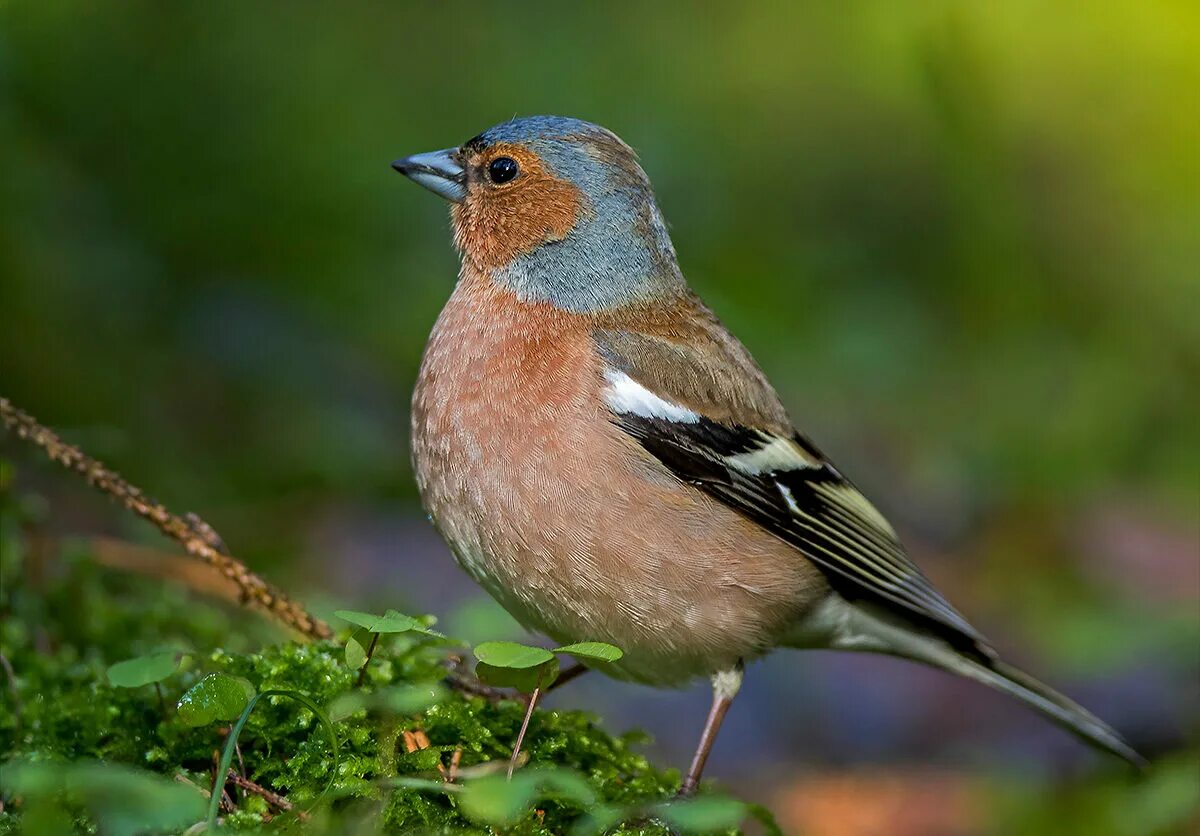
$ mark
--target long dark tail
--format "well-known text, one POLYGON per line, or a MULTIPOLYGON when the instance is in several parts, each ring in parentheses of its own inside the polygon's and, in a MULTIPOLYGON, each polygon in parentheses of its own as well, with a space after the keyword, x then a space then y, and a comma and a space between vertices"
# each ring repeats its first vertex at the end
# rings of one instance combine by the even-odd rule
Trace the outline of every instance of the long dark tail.
POLYGON ((861 607, 850 607, 842 603, 839 608, 841 634, 823 646, 851 650, 864 650, 886 653, 930 665, 974 680, 1018 699, 1088 744, 1110 753, 1141 769, 1148 763, 1112 728, 1083 707, 1022 671, 995 658, 985 648, 974 654, 957 649, 941 638, 914 629, 911 625, 861 607))
POLYGON ((1087 743, 1123 759, 1139 769, 1143 769, 1148 765, 1146 760, 1127 743, 1118 732, 1083 707, 1021 670, 997 659, 977 659, 966 656, 941 642, 928 640, 920 643, 924 652, 906 653, 909 657, 977 681, 1016 698, 1038 711, 1050 720, 1087 743))
POLYGON ((962 665, 956 672, 1017 698, 1041 713, 1053 722, 1090 744, 1118 756, 1142 770, 1148 765, 1146 760, 1129 745, 1118 732, 1080 705, 1019 669, 998 660, 990 661, 987 665, 959 655, 962 665))

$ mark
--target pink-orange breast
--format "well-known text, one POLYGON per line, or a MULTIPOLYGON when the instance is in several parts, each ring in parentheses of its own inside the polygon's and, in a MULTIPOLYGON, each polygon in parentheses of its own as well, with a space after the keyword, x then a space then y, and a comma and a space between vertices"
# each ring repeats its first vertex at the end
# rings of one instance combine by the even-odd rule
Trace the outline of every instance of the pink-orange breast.
POLYGON ((714 671, 767 650, 826 588, 816 569, 791 548, 727 507, 675 479, 612 423, 602 398, 603 364, 595 351, 587 317, 520 301, 482 275, 466 273, 431 333, 413 403, 413 456, 424 504, 462 565, 521 622, 560 641, 601 640, 621 646, 627 654, 615 673, 652 683, 669 684, 714 671))

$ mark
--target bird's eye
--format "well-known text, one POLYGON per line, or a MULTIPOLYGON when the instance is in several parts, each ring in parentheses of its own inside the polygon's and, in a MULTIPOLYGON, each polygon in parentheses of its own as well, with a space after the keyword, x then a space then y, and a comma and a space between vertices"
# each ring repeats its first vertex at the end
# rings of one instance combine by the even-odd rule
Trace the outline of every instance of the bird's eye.
POLYGON ((516 161, 508 157, 498 157, 491 162, 488 167, 488 174, 491 181, 496 184, 501 184, 506 183, 514 179, 519 174, 519 167, 516 161))

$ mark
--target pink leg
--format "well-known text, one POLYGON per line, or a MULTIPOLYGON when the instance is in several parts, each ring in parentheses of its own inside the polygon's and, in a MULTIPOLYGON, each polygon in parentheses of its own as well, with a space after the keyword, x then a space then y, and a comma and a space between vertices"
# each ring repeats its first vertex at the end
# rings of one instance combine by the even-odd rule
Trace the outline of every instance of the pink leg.
POLYGON ((740 660, 733 669, 717 673, 713 677, 713 701, 696 751, 686 776, 680 788, 679 795, 686 796, 693 794, 698 786, 705 765, 723 720, 742 683, 744 666, 740 660))

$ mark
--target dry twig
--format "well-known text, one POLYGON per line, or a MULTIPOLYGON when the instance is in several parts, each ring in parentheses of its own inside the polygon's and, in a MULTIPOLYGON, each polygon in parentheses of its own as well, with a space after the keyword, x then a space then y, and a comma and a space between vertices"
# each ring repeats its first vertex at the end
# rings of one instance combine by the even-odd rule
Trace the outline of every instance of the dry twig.
POLYGON ((182 518, 147 496, 138 488, 125 481, 119 474, 65 442, 31 416, 15 407, 6 398, 0 398, 0 419, 9 431, 40 448, 50 459, 83 476, 91 485, 115 498, 130 511, 155 525, 163 534, 179 542, 188 554, 211 566, 238 586, 243 600, 266 611, 282 623, 309 638, 322 639, 332 635, 329 626, 313 616, 240 562, 226 553, 223 541, 209 525, 192 513, 182 518))
MULTIPOLYGON (((274 792, 239 774, 231 768, 226 779, 242 789, 263 798, 270 805, 281 812, 288 812, 294 809, 294 805, 286 798, 274 792)), ((297 814, 302 821, 307 819, 307 814, 302 811, 297 814)))
POLYGON ((463 752, 462 746, 459 746, 453 751, 448 769, 439 763, 439 772, 441 772, 446 783, 453 783, 458 776, 463 752))
POLYGON ((468 696, 479 696, 483 697, 493 704, 505 700, 514 700, 519 698, 512 691, 498 688, 484 684, 470 673, 465 659, 461 655, 453 654, 446 661, 448 673, 442 681, 449 687, 468 696))

